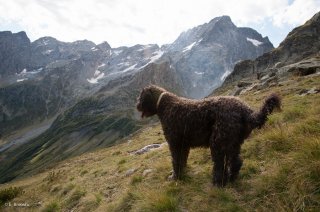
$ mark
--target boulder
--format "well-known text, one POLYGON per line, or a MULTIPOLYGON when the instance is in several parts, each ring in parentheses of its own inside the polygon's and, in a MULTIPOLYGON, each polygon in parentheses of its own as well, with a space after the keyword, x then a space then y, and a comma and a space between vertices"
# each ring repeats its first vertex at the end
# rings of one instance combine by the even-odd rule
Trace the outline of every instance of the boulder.
POLYGON ((148 145, 138 150, 132 151, 129 153, 136 155, 140 155, 150 151, 150 150, 160 148, 161 146, 161 144, 152 144, 148 145))
POLYGON ((294 75, 299 76, 305 76, 316 73, 318 67, 294 67, 290 69, 289 68, 288 72, 292 72, 294 75))
POLYGON ((300 90, 298 94, 301 96, 303 96, 311 94, 316 94, 320 92, 320 89, 315 87, 312 88, 308 90, 309 89, 304 89, 300 90))
POLYGON ((229 94, 229 95, 234 96, 238 96, 244 88, 245 87, 241 87, 235 86, 235 87, 229 94))
POLYGON ((136 170, 138 169, 132 168, 130 169, 125 172, 125 176, 127 177, 132 175, 132 174, 136 172, 136 170))
POLYGON ((145 177, 149 174, 153 172, 155 170, 151 169, 145 169, 143 172, 142 176, 145 177))
POLYGON ((253 84, 252 82, 244 81, 239 81, 237 85, 239 87, 245 87, 249 86, 253 84))

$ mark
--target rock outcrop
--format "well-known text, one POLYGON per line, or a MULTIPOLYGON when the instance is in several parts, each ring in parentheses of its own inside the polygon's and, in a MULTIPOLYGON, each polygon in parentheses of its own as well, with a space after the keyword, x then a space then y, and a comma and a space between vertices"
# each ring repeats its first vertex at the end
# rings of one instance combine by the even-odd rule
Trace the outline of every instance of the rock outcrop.
POLYGON ((304 24, 294 29, 288 34, 284 41, 280 43, 279 47, 268 52, 259 57, 254 60, 245 60, 236 64, 233 72, 225 80, 224 84, 229 84, 245 77, 251 77, 259 79, 270 72, 274 73, 278 72, 282 74, 290 72, 300 75, 303 75, 316 72, 318 65, 312 65, 310 61, 305 65, 301 62, 299 67, 289 69, 285 68, 287 66, 309 58, 312 58, 320 56, 319 50, 320 48, 320 11, 304 24))

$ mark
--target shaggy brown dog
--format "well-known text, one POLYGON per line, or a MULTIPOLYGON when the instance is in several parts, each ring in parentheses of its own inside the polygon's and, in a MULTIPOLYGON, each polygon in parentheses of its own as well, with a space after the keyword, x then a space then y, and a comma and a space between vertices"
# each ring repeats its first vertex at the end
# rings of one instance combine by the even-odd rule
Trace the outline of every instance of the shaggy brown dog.
POLYGON ((143 89, 138 99, 137 109, 142 113, 142 117, 149 117, 157 114, 161 122, 165 137, 169 145, 172 157, 173 169, 173 179, 180 179, 184 168, 185 168, 190 148, 199 147, 210 147, 212 159, 214 162, 213 179, 213 183, 218 186, 222 186, 226 185, 227 181, 231 182, 235 180, 239 173, 242 163, 240 156, 240 151, 241 145, 254 128, 261 128, 267 120, 267 116, 272 112, 274 108, 280 108, 280 99, 277 95, 273 94, 268 97, 259 111, 255 112, 247 105, 239 99, 235 97, 213 97, 200 100, 193 100, 180 97, 157 86, 152 85, 143 89))

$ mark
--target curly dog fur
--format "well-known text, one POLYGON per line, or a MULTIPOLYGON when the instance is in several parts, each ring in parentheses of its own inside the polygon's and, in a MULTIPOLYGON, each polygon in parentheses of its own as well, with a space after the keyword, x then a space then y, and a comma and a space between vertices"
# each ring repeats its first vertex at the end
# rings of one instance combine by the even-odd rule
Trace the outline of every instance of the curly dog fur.
POLYGON ((218 186, 225 186, 227 182, 233 182, 237 177, 242 165, 242 161, 240 157, 240 151, 241 145, 249 135, 253 129, 262 127, 267 120, 267 116, 276 108, 280 109, 281 103, 280 98, 275 94, 269 95, 259 111, 254 111, 246 104, 236 97, 213 97, 200 100, 193 100, 179 97, 158 86, 151 85, 143 89, 138 98, 137 109, 142 113, 142 117, 149 117, 157 114, 161 122, 165 137, 168 143, 172 157, 173 171, 173 179, 180 179, 186 164, 190 148, 199 147, 209 147, 214 164, 213 175, 213 183, 218 186))

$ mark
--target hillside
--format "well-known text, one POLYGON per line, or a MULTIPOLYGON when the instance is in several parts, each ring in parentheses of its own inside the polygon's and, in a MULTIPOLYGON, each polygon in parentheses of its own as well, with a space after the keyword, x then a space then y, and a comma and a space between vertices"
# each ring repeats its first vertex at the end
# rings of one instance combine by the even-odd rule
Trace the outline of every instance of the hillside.
POLYGON ((2 153, 0 160, 0 184, 18 177, 29 175, 54 163, 79 154, 112 145, 118 140, 128 135, 154 120, 140 120, 139 115, 135 109, 135 100, 140 91, 140 87, 146 86, 149 84, 156 84, 161 85, 171 91, 179 93, 179 84, 175 79, 174 70, 171 70, 168 63, 165 62, 160 64, 151 64, 146 67, 144 72, 128 77, 126 84, 119 84, 116 82, 104 87, 97 93, 80 101, 72 107, 59 115, 47 131, 23 145, 19 145, 13 146, 2 153))
MULTIPOLYGON (((186 175, 182 181, 174 182, 166 180, 171 170, 170 154, 165 144, 158 148, 142 154, 132 154, 133 152, 153 143, 163 144, 165 141, 159 124, 152 125, 132 135, 121 140, 118 145, 82 155, 62 162, 53 167, 31 177, 0 185, 0 201, 6 199, 2 204, 2 211, 16 211, 17 207, 13 207, 13 203, 24 203, 29 204, 28 210, 57 211, 73 210, 80 211, 254 211, 320 211, 320 205, 320 98, 319 93, 320 85, 320 73, 304 76, 292 75, 278 84, 260 88, 255 87, 240 94, 240 98, 244 100, 254 108, 258 108, 266 96, 272 92, 277 92, 283 99, 283 112, 271 115, 264 129, 254 131, 250 137, 243 143, 241 154, 244 160, 244 165, 240 172, 239 180, 223 189, 213 187, 211 183, 211 163, 209 149, 195 149, 191 151, 186 175), (12 207, 3 205, 9 201, 12 207)), ((233 86, 225 86, 220 89, 218 94, 227 94, 233 90, 233 86)))

